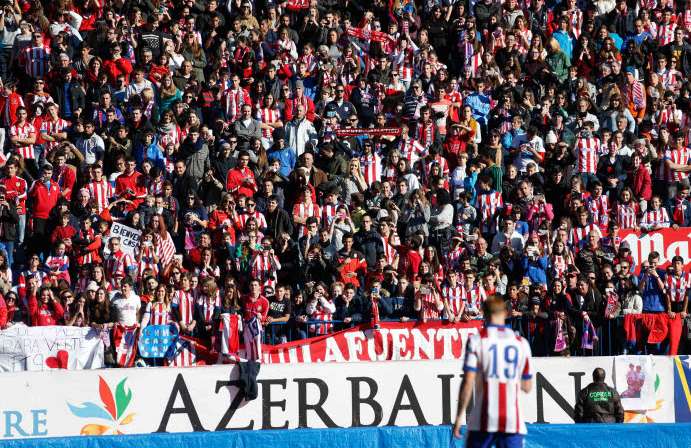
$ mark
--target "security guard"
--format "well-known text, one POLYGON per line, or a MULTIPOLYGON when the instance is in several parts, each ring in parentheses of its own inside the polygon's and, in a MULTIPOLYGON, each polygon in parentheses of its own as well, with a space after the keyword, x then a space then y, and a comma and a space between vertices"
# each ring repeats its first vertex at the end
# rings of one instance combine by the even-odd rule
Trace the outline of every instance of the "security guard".
POLYGON ((623 423, 624 419, 624 410, 618 392, 614 389, 605 384, 605 371, 601 368, 596 368, 593 372, 593 382, 581 391, 578 397, 575 409, 575 423, 623 423))

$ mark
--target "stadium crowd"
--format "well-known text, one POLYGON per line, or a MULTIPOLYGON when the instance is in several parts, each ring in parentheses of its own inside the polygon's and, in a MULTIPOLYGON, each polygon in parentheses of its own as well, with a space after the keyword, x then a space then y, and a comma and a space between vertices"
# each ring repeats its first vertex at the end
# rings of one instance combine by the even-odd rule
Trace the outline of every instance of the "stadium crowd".
POLYGON ((253 0, 3 0, 0 10, 0 143, 3 174, 0 185, 0 329, 13 324, 90 326, 105 330, 177 322, 182 333, 214 345, 226 315, 239 314, 246 322, 255 317, 280 341, 328 333, 353 324, 436 319, 461 322, 482 318, 480 303, 491 294, 504 296, 518 329, 541 341, 538 355, 566 355, 594 347, 596 330, 621 315, 647 313, 686 318, 690 277, 680 256, 663 270, 656 251, 638 265, 618 232, 691 226, 690 184, 691 56, 691 2, 680 0, 468 0, 253 0))

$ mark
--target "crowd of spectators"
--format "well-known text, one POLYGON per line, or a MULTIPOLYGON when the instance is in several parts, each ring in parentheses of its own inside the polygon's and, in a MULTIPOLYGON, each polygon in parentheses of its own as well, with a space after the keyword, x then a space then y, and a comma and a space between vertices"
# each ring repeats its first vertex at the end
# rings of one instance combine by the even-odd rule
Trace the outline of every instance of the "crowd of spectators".
POLYGON ((302 338, 381 320, 446 320, 458 323, 481 318, 481 302, 490 295, 504 295, 518 329, 540 340, 538 355, 565 355, 597 345, 596 330, 618 316, 639 312, 686 316, 690 279, 681 256, 661 270, 658 252, 637 265, 618 233, 691 226, 689 133, 691 52, 689 0, 468 0, 178 0, 3 0, 0 9, 0 163, 0 329, 21 321, 29 325, 124 326, 177 323, 182 333, 213 342, 223 314, 241 313, 245 321, 257 315, 279 340, 302 338), (116 222, 127 232, 110 236, 116 222))

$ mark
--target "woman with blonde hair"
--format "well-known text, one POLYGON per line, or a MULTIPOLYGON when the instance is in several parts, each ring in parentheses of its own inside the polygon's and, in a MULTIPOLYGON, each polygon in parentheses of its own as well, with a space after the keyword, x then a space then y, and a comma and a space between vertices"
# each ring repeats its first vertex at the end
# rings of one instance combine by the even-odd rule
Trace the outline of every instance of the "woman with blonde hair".
POLYGON ((200 290, 200 294, 196 301, 195 307, 198 318, 199 334, 202 339, 206 339, 210 341, 213 335, 213 327, 214 317, 217 313, 217 310, 222 307, 220 294, 216 280, 212 277, 206 277, 201 281, 200 290))
POLYGON ((567 55, 563 52, 559 43, 555 38, 551 38, 548 42, 547 47, 548 54, 545 61, 553 74, 560 82, 564 82, 568 76, 569 70, 571 63, 567 55))
POLYGON ((158 91, 159 101, 159 108, 162 113, 168 111, 172 107, 173 103, 182 99, 182 91, 174 84, 172 75, 168 72, 161 80, 158 91))

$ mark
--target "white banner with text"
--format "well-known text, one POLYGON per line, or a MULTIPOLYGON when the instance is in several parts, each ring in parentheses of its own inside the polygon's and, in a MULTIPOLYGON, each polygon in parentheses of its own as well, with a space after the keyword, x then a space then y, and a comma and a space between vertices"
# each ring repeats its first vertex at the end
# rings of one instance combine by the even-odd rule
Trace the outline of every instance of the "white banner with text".
MULTIPOLYGON (((0 424, 1 438, 125 434, 145 434, 159 432, 215 431, 237 429, 317 428, 395 425, 402 426, 450 424, 455 415, 458 391, 462 377, 460 361, 404 361, 312 364, 308 366, 286 365, 263 365, 257 378, 258 398, 247 402, 238 386, 238 367, 229 365, 181 369, 169 368, 111 369, 96 371, 32 372, 8 373, 1 376, 4 388, 2 411, 5 415, 0 424)), ((613 385, 614 357, 594 357, 590 358, 539 358, 534 360, 536 376, 533 391, 520 399, 527 423, 571 423, 577 391, 586 386, 595 367, 605 367, 608 382, 613 385)), ((655 376, 656 408, 627 411, 627 421, 674 422, 673 358, 653 357, 650 374, 655 376)))

